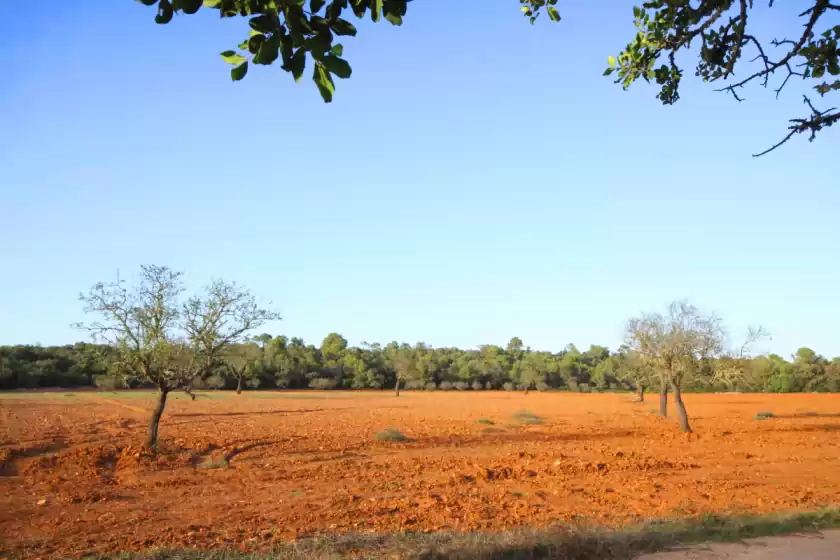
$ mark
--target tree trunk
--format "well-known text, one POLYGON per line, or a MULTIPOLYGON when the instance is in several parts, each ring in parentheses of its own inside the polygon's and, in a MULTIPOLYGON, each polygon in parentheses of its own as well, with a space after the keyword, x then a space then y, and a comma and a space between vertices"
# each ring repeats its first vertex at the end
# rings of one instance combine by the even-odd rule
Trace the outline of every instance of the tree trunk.
POLYGON ((645 390, 645 386, 643 384, 639 383, 637 385, 637 390, 638 402, 643 403, 645 402, 644 397, 645 390))
POLYGON ((238 378, 237 381, 237 385, 236 392, 238 395, 241 394, 242 390, 242 378, 238 378))
POLYGON ((157 448, 159 423, 165 407, 169 390, 167 389, 159 388, 158 401, 151 418, 146 443, 147 446, 153 449, 157 448))
POLYGON ((395 397, 399 397, 400 393, 400 384, 401 380, 400 377, 398 377, 396 378, 395 389, 395 397))
POLYGON ((681 397, 681 390, 676 384, 672 384, 672 388, 674 393, 674 398, 678 415, 681 431, 685 433, 691 433, 692 431, 687 414, 687 412, 681 397))
POLYGON ((666 383, 662 381, 660 386, 659 401, 659 412, 661 416, 666 417, 668 416, 667 409, 668 398, 667 395, 668 391, 668 387, 666 383))

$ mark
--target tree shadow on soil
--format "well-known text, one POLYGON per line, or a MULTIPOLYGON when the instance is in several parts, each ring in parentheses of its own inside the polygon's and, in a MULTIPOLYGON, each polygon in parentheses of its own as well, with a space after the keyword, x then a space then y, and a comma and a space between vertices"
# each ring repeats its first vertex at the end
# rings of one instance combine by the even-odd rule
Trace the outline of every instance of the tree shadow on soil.
MULTIPOLYGON (((241 412, 206 413, 180 413, 172 414, 171 417, 212 417, 216 418, 221 417, 242 417, 268 415, 277 415, 281 416, 305 413, 323 412, 326 409, 302 409, 298 410, 281 410, 263 411, 241 412)), ((330 411, 339 409, 331 408, 330 411)))
POLYGON ((801 432, 805 433, 826 432, 840 432, 840 424, 822 424, 818 425, 798 426, 784 429, 778 431, 791 432, 801 432))
POLYGON ((620 429, 589 433, 572 432, 561 434, 538 431, 515 431, 518 429, 513 427, 510 431, 500 431, 484 432, 480 434, 461 436, 431 436, 411 439, 406 445, 410 447, 441 446, 471 447, 499 443, 562 442, 592 441, 627 437, 640 433, 625 429, 620 429))
POLYGON ((776 418, 783 419, 792 419, 815 418, 840 418, 840 413, 828 413, 806 412, 801 413, 787 414, 780 414, 776 415, 776 418))
POLYGON ((70 446, 68 442, 61 438, 58 438, 49 443, 30 447, 24 447, 10 450, 4 459, 0 461, 0 476, 14 476, 17 472, 15 462, 19 459, 39 457, 56 453, 70 446))

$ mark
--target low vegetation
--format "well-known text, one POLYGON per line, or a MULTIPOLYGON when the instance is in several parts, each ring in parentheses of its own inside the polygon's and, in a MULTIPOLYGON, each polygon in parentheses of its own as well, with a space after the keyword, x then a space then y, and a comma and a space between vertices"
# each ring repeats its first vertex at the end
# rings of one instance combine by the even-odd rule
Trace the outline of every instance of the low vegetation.
POLYGON ((516 413, 512 416, 514 420, 521 424, 530 425, 536 425, 543 424, 543 419, 539 416, 527 410, 523 410, 516 413))
POLYGON ((477 423, 482 424, 491 425, 495 424, 491 419, 487 418, 481 418, 477 420, 477 423))
POLYGON ((775 418, 776 416, 773 412, 767 411, 760 411, 755 415, 754 419, 758 420, 762 420, 770 418, 775 418))
POLYGON ((840 508, 832 507, 818 511, 760 516, 740 516, 730 517, 710 516, 680 520, 651 521, 616 531, 611 531, 572 526, 536 530, 528 529, 494 533, 404 533, 388 535, 339 535, 294 541, 266 554, 246 554, 230 551, 160 551, 146 555, 119 555, 112 558, 148 560, 287 560, 351 558, 397 558, 475 560, 562 558, 568 560, 631 560, 642 553, 650 553, 702 542, 736 542, 744 539, 786 534, 811 532, 840 527, 840 508))
POLYGON ((404 434, 397 430, 390 427, 382 431, 375 434, 375 439, 379 441, 407 441, 408 439, 404 434))

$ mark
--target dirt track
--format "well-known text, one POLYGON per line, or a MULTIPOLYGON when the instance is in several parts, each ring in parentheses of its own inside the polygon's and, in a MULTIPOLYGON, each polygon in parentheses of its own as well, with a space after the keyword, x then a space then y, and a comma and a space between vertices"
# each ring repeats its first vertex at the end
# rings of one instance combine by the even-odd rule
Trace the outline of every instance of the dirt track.
POLYGON ((636 560, 804 560, 837 560, 840 556, 840 531, 826 531, 821 534, 811 535, 776 537, 749 540, 743 543, 717 543, 691 547, 682 551, 665 552, 641 556, 636 560))
POLYGON ((195 401, 171 400, 161 433, 168 453, 153 459, 139 449, 152 399, 135 396, 91 395, 0 396, 0 529, 2 550, 15 555, 132 551, 153 547, 234 547, 260 551, 273 542, 321 532, 376 532, 431 530, 476 531, 577 522, 612 526, 647 518, 807 509, 840 502, 840 395, 690 395, 686 398, 696 434, 681 435, 674 422, 649 413, 654 404, 631 404, 627 395, 468 393, 405 393, 398 399, 387 393, 259 393, 246 395, 212 394, 195 401), (405 443, 374 441, 374 433, 392 425, 411 439, 405 443), (511 416, 524 408, 544 418, 543 425, 519 425, 511 416), (760 410, 772 410, 779 418, 761 421, 751 419, 760 410), (477 424, 479 418, 490 418, 495 425, 477 424))

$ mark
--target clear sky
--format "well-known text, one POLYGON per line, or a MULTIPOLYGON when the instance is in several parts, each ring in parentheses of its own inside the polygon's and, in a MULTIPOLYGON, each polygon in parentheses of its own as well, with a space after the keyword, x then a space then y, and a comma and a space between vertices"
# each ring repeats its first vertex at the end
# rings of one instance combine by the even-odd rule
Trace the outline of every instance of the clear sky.
MULTIPOLYGON (((765 349, 787 355, 806 345, 827 356, 840 356, 840 184, 835 165, 840 152, 840 130, 826 131, 811 145, 802 137, 763 159, 750 158, 784 134, 787 118, 802 115, 801 92, 792 87, 778 102, 768 90, 750 89, 741 105, 695 80, 689 66, 682 100, 674 107, 660 106, 653 87, 639 84, 627 93, 601 75, 608 54, 616 54, 633 34, 631 3, 616 1, 609 11, 576 1, 562 4, 563 23, 528 26, 515 0, 415 0, 401 28, 361 23, 358 37, 343 41, 355 75, 338 83, 335 102, 325 106, 309 78, 298 84, 279 68, 259 67, 235 84, 217 53, 237 45, 248 33, 245 19, 221 21, 211 10, 157 27, 153 10, 132 1, 51 2, 4 12, 0 25, 4 70, 0 78, 0 343, 69 344, 84 337, 69 324, 86 319, 76 296, 95 282, 129 275, 145 262, 183 269, 194 288, 217 276, 242 283, 283 312, 284 320, 266 330, 318 342, 333 330, 353 342, 394 340, 466 347, 505 342, 515 334, 533 348, 559 350, 569 343, 619 345, 626 318, 682 297, 724 316, 736 340, 750 323, 764 324, 774 336, 765 349)), ((763 9, 753 20, 769 37, 793 33, 782 7, 763 9)))

